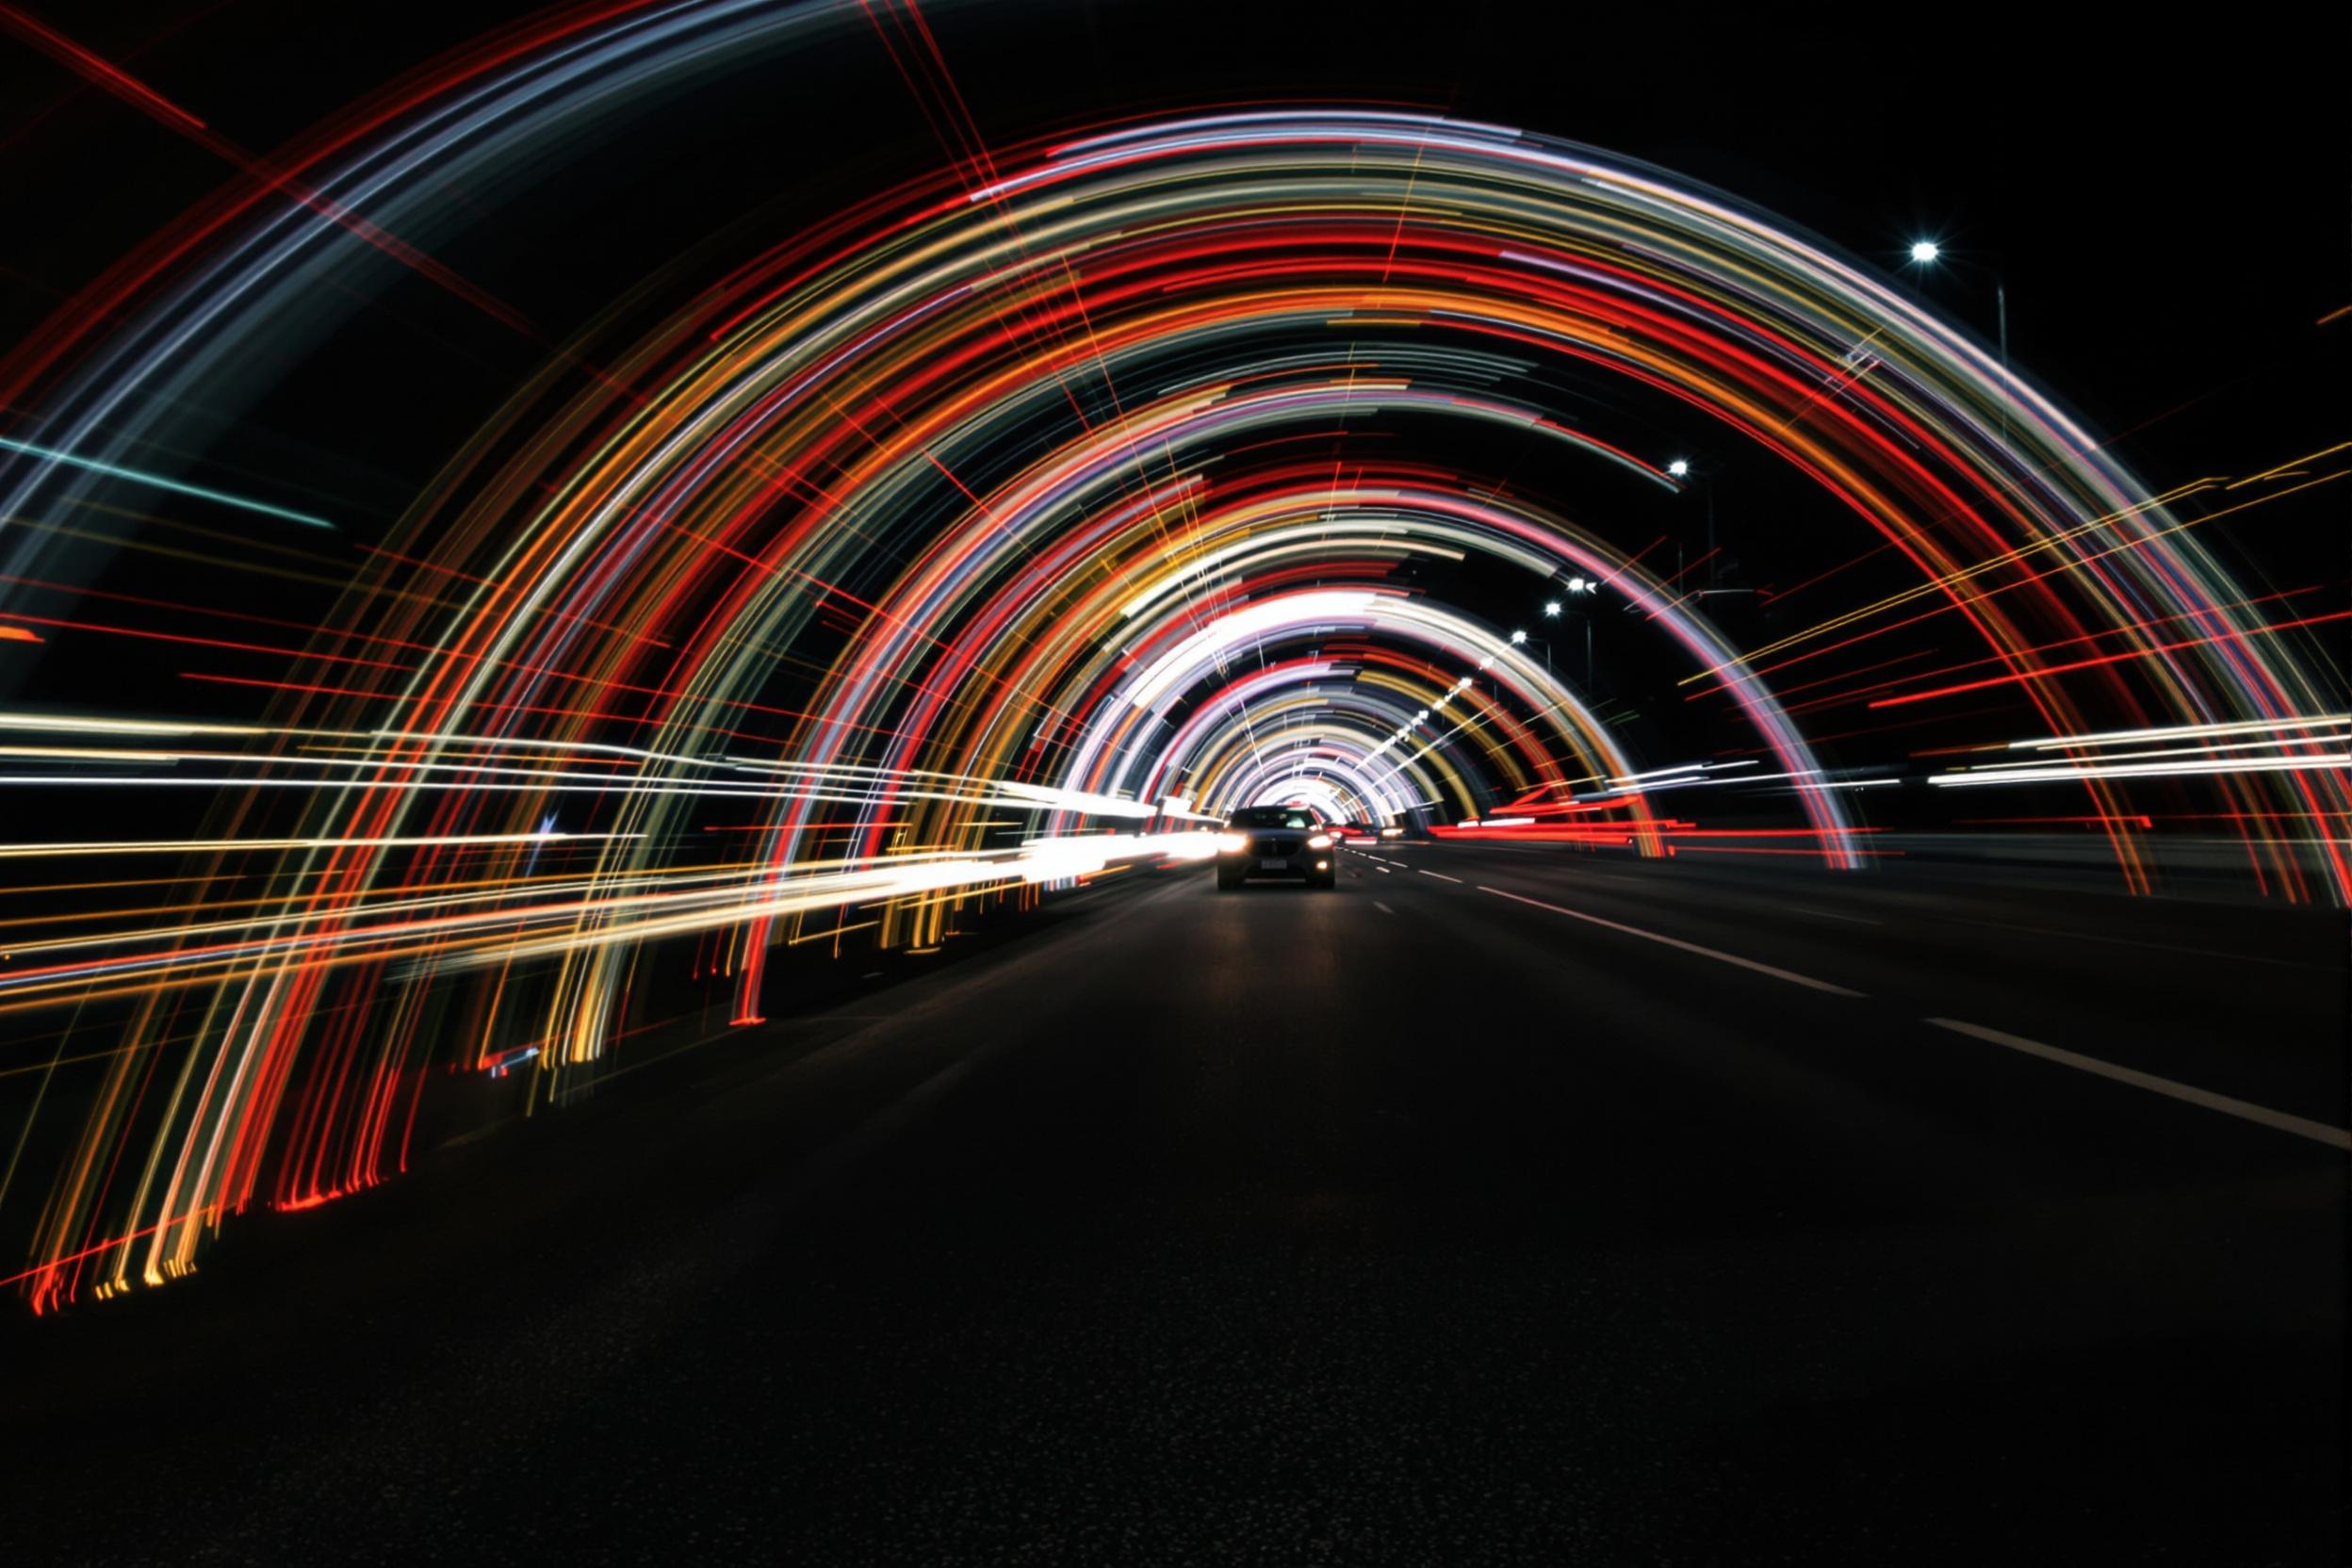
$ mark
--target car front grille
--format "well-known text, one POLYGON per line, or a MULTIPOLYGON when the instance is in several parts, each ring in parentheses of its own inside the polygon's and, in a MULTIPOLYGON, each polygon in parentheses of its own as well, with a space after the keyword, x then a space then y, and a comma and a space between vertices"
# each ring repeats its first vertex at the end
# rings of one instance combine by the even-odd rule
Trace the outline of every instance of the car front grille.
POLYGON ((1253 853, 1263 857, 1292 857, 1299 853, 1303 846, 1303 840, 1294 836, 1261 836, 1254 841, 1253 853))

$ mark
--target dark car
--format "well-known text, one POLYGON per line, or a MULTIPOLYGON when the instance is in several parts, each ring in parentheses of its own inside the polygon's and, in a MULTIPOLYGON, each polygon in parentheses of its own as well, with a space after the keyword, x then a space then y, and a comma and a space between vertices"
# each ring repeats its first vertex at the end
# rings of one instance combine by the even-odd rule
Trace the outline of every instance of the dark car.
POLYGON ((1219 890, 1233 890, 1251 878, 1303 878, 1310 887, 1328 889, 1336 887, 1334 838, 1311 811, 1299 808, 1258 807, 1234 811, 1219 837, 1216 874, 1219 890))

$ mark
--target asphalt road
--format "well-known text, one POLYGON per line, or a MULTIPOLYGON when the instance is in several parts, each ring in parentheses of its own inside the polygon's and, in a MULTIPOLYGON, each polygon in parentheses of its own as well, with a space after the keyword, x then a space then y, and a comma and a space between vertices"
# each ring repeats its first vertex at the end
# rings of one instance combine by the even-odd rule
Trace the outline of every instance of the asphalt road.
POLYGON ((2343 1551, 2346 1190, 2344 927, 2334 916, 2022 889, 1979 874, 1835 878, 1757 866, 1646 865, 1558 850, 1412 845, 1349 857, 1340 890, 1214 891, 1207 871, 1135 875, 1053 906, 1015 938, 647 1068, 586 1105, 440 1151, 409 1179, 313 1214, 267 1217, 232 1233, 195 1281, 116 1306, 8 1327, 8 1560, 645 1561, 694 1555, 847 1562, 2341 1561, 2343 1551))

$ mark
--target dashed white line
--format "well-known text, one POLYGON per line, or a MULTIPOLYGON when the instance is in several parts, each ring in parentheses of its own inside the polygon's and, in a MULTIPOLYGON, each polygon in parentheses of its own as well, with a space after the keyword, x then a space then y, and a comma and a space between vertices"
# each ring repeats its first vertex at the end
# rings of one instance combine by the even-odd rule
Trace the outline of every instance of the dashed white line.
POLYGON ((1782 905, 1783 908, 1792 912, 1840 921, 1875 925, 1884 923, 1878 920, 1843 914, 1799 906, 1782 905))
POLYGON ((1827 993, 1851 998, 1864 997, 1864 993, 1740 956, 1683 940, 1480 884, 1479 890, 1630 935, 1827 993))
POLYGON ((2352 1131, 2275 1110, 1981 1025, 1942 1018, 1929 1018, 1925 1021, 1942 1028, 2018 1052, 2328 1145, 2352 1151, 2352 1131))
POLYGON ((1431 871, 1421 867, 1421 874, 1455 884, 1460 885, 1463 879, 1431 871))
POLYGON ((1382 913, 1392 915, 1396 912, 1384 903, 1376 900, 1373 906, 1382 913))

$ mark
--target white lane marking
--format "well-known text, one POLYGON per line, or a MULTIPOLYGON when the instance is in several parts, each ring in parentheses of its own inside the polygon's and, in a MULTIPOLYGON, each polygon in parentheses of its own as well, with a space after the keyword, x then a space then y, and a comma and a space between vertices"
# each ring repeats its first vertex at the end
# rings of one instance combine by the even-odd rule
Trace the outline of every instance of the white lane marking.
POLYGON ((1382 874, 1393 874, 1390 867, 1386 865, 1381 865, 1377 868, 1382 874))
POLYGON ((1479 884, 1480 890, 1665 945, 1832 994, 1852 998, 1864 997, 1864 993, 1740 956, 1479 884))
POLYGON ((2341 1149, 2352 1150, 2352 1131, 2278 1111, 1980 1025, 1943 1018, 1928 1018, 1924 1021, 1974 1038, 2114 1080, 2341 1149))
POLYGON ((1798 906, 1781 905, 1783 908, 1792 912, 1840 921, 1875 925, 1883 924, 1882 921, 1798 906))
POLYGON ((1382 913, 1393 915, 1395 911, 1384 903, 1376 900, 1373 906, 1382 913))
POLYGON ((1463 879, 1447 875, 1422 868, 1420 873, 1454 884, 1460 885, 1463 879))

